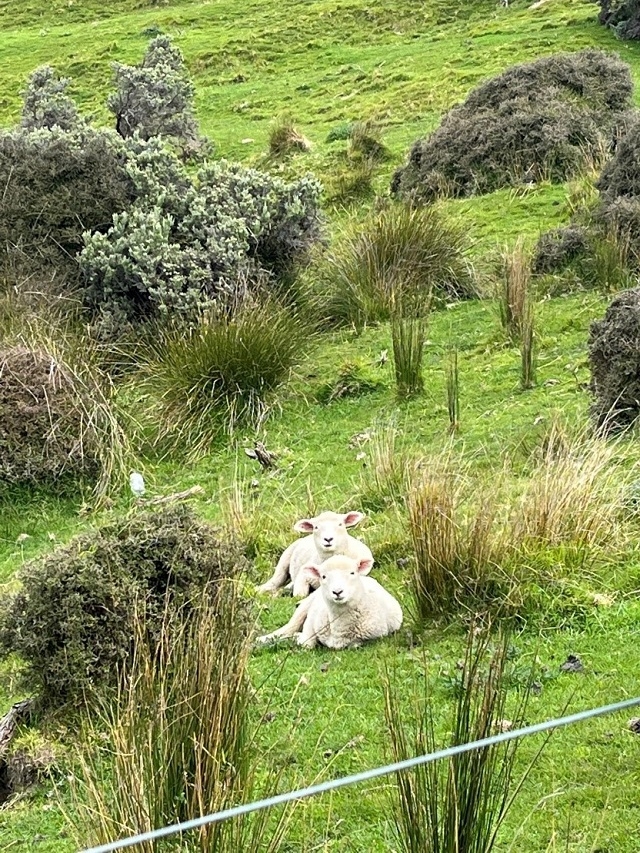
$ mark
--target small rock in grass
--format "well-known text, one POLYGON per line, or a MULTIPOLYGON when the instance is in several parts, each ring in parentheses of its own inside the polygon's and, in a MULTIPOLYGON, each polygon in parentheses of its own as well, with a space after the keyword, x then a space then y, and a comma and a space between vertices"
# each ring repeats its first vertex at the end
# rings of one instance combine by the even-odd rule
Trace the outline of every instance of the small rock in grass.
POLYGON ((560 666, 560 670, 564 672, 580 672, 584 671, 584 667, 581 660, 578 656, 573 654, 569 654, 566 661, 560 666))

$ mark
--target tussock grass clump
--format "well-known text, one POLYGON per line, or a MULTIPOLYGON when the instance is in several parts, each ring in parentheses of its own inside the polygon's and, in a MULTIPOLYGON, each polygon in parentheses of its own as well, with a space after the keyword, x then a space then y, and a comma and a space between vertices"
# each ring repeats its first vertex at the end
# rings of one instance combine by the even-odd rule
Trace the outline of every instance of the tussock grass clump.
POLYGON ((520 386, 522 390, 527 390, 535 386, 536 379, 537 353, 535 333, 535 311, 533 303, 530 299, 526 299, 521 320, 520 338, 521 370, 520 386))
POLYGON ((457 432, 460 426, 460 393, 458 363, 458 354, 457 349, 453 348, 448 351, 445 367, 446 380, 447 407, 449 422, 449 431, 453 433, 457 432))
MULTIPOLYGON (((262 773, 264 756, 256 751, 249 716, 251 689, 247 669, 252 639, 252 619, 245 599, 235 582, 226 580, 200 594, 190 613, 171 611, 164 616, 157 639, 150 643, 144 618, 136 618, 134 651, 128 667, 124 670, 117 695, 108 699, 86 720, 85 739, 72 785, 74 803, 73 828, 81 846, 96 845, 230 807, 254 798, 259 754, 262 773)), ((256 817, 213 824, 189 835, 188 849, 210 853, 226 851, 277 851, 287 818, 275 819, 266 811, 256 817)), ((157 848, 149 842, 140 848, 147 852, 157 848)), ((185 841, 177 842, 181 850, 185 841)))
POLYGON ((515 503, 511 521, 510 537, 514 547, 527 549, 533 544, 549 546, 570 545, 581 547, 603 544, 612 537, 618 526, 621 511, 624 478, 616 461, 618 449, 615 443, 581 433, 568 439, 559 427, 554 426, 549 433, 521 494, 515 503))
POLYGON ((328 261, 327 273, 333 292, 328 312, 334 321, 353 324, 359 331, 367 324, 387 321, 400 307, 404 316, 420 315, 428 311, 433 293, 433 299, 455 299, 472 298, 477 295, 473 273, 466 255, 467 243, 461 228, 448 221, 436 210, 393 205, 379 212, 363 225, 359 224, 346 234, 328 261))
POLYGON ((405 166, 397 171, 392 181, 392 192, 401 197, 427 202, 440 195, 461 196, 491 192, 500 187, 544 180, 561 182, 602 161, 612 146, 616 126, 631 107, 632 84, 629 67, 614 55, 590 49, 571 54, 559 54, 512 67, 473 90, 464 103, 448 112, 437 130, 430 137, 415 142, 405 166))
POLYGON ((409 486, 412 464, 407 454, 398 448, 398 442, 401 432, 394 422, 377 424, 372 431, 370 440, 366 445, 367 467, 362 478, 359 499, 363 506, 372 511, 379 511, 393 506, 398 507, 403 504, 409 486))
POLYGON ((350 127, 348 151, 350 157, 359 157, 374 163, 383 162, 389 159, 390 153, 382 141, 381 131, 379 126, 372 119, 355 122, 350 127))
POLYGON ((98 502, 122 486, 132 461, 132 452, 123 425, 123 415, 117 403, 113 386, 98 367, 98 351, 90 339, 60 330, 54 334, 33 326, 12 345, 5 346, 0 352, 0 481, 7 483, 52 483, 64 476, 86 478, 94 483, 94 496, 98 502))
POLYGON ((453 460, 446 457, 425 460, 417 469, 407 495, 409 531, 415 557, 411 572, 410 583, 416 615, 420 621, 459 608, 471 609, 499 598, 500 567, 505 556, 504 545, 497 522, 498 504, 497 490, 479 500, 473 498, 469 482, 463 472, 454 468, 453 460))
POLYGON ((245 567, 245 561, 234 541, 221 541, 216 530, 201 521, 186 506, 172 506, 156 512, 149 511, 120 520, 74 539, 70 544, 25 564, 18 576, 22 586, 18 592, 2 600, 0 611, 0 656, 18 653, 26 663, 25 684, 39 693, 46 708, 93 697, 94 692, 114 685, 118 666, 129 658, 132 648, 134 611, 144 616, 150 637, 156 633, 167 608, 179 606, 209 583, 216 583, 224 577, 236 577, 245 567))
POLYGON ((405 317, 399 312, 392 315, 391 326, 394 366, 397 394, 400 399, 406 399, 419 395, 424 389, 424 381, 422 373, 423 360, 427 329, 427 319, 423 317, 405 317))
POLYGON ((194 457, 204 453, 221 432, 232 432, 241 424, 257 425, 265 416, 274 391, 286 382, 291 372, 308 350, 314 336, 310 323, 303 314, 281 304, 273 298, 264 298, 259 301, 248 300, 232 316, 214 311, 203 314, 198 324, 187 330, 175 329, 163 331, 153 346, 144 369, 144 384, 158 402, 159 440, 169 440, 173 447, 187 449, 194 457))
MULTIPOLYGON (((515 740, 454 756, 448 761, 433 762, 400 774, 392 791, 393 817, 399 848, 406 853, 487 853, 494 849, 499 829, 546 742, 547 738, 526 768, 522 776, 516 780, 516 771, 520 742, 515 740)), ((509 663, 509 631, 503 631, 491 645, 488 633, 482 632, 476 637, 475 629, 468 635, 455 703, 450 715, 449 738, 441 743, 436 733, 440 716, 440 703, 435 700, 426 665, 423 671, 423 683, 413 697, 408 697, 406 680, 399 686, 388 674, 385 683, 385 718, 390 735, 393 760, 397 761, 486 738, 500 732, 507 723, 515 729, 525 724, 533 674, 512 708, 508 695, 511 667, 509 663), (407 719, 406 705, 411 704, 412 715, 407 719)))
POLYGON ((293 118, 289 115, 282 115, 272 123, 269 132, 269 152, 272 157, 276 158, 285 156, 296 151, 307 151, 311 149, 311 144, 309 140, 296 129, 293 118))
POLYGON ((636 0, 599 0, 601 8, 598 19, 600 23, 613 29, 619 38, 634 40, 640 39, 640 8, 636 0))
POLYGON ((317 396, 319 401, 327 404, 346 397, 357 397, 377 391, 382 387, 382 383, 374 377, 363 362, 355 360, 343 362, 339 369, 337 377, 324 385, 320 388, 317 396))

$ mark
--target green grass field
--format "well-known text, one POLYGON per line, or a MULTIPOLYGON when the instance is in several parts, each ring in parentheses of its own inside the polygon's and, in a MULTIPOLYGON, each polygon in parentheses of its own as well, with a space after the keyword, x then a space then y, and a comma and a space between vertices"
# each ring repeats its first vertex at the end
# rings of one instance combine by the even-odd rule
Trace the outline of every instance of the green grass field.
MULTIPOLYGON (((166 0, 50 0, 0 0, 0 122, 7 127, 19 119, 21 90, 31 69, 47 62, 72 79, 71 92, 84 112, 105 125, 110 118, 105 106, 113 61, 139 62, 151 34, 168 33, 183 52, 197 89, 197 113, 202 131, 214 140, 216 156, 264 165, 270 122, 286 111, 314 146, 277 167, 290 177, 312 171, 331 187, 345 143, 326 143, 327 132, 348 120, 376 119, 393 156, 377 168, 374 185, 381 194, 413 141, 436 126, 441 115, 478 83, 514 63, 557 52, 593 46, 615 51, 631 65, 640 104, 640 45, 623 43, 596 23, 597 6, 590 0, 549 0, 535 8, 516 0, 506 10, 493 0, 380 0, 294 0, 286 5, 267 0, 166 0)), ((251 581, 263 582, 290 538, 293 521, 317 510, 358 508, 366 502, 370 449, 352 440, 361 433, 394 425, 402 452, 428 458, 449 445, 487 491, 508 463, 513 483, 526 482, 529 456, 559 419, 574 433, 587 425, 589 400, 586 343, 590 323, 604 313, 609 297, 594 291, 544 299, 537 305, 538 371, 536 388, 520 391, 520 354, 501 329, 497 304, 490 298, 454 306, 431 314, 425 358, 425 395, 398 405, 391 363, 375 365, 381 350, 392 350, 389 326, 323 334, 258 436, 279 455, 275 474, 265 474, 243 452, 255 436, 239 434, 197 463, 147 457, 144 472, 152 496, 201 485, 205 491, 194 505, 205 518, 220 522, 234 482, 259 481, 245 505, 246 516, 261 528, 251 581), (327 404, 319 401, 322 385, 335 380, 343 364, 357 360, 379 384, 377 391, 327 404), (451 345, 459 350, 461 429, 452 439, 448 429, 445 359, 451 345)), ((443 711, 451 704, 451 680, 465 640, 460 623, 433 624, 413 644, 408 580, 396 561, 411 554, 404 514, 373 502, 361 531, 377 558, 377 577, 396 593, 406 610, 405 628, 395 637, 356 651, 334 652, 281 648, 256 650, 250 664, 256 692, 252 715, 264 720, 258 746, 284 765, 281 789, 373 767, 391 758, 383 713, 383 674, 390 670, 409 699, 426 667, 443 711)), ((523 670, 536 658, 544 678, 527 714, 530 723, 640 694, 640 536, 636 517, 620 525, 620 535, 575 567, 557 551, 545 551, 546 574, 531 566, 530 597, 513 650, 523 670), (568 654, 579 654, 584 672, 560 672, 568 654)), ((499 837, 500 852, 638 853, 640 738, 628 731, 628 719, 617 715, 556 732, 522 792, 499 837)), ((299 804, 282 851, 398 851, 390 816, 391 778, 299 804)), ((80 510, 90 494, 5 491, 0 508, 0 589, 12 589, 21 563, 131 505, 125 492, 110 509, 88 516, 80 510)), ((486 277, 502 247, 568 220, 565 186, 544 185, 440 204, 469 233, 478 270, 486 277)), ((64 761, 73 748, 74 731, 58 718, 36 733, 24 731, 17 743, 54 742, 59 758, 53 779, 0 810, 0 851, 67 853, 76 849, 62 811, 69 804, 64 761)), ((273 630, 290 617, 290 598, 257 601, 261 630, 273 630)), ((0 666, 0 716, 20 697, 17 662, 0 666)), ((326 206, 330 234, 369 211, 371 200, 359 204, 326 206)), ((640 460, 637 444, 630 438, 618 445, 615 456, 633 480, 640 460)), ((523 744, 522 768, 539 741, 523 744)))

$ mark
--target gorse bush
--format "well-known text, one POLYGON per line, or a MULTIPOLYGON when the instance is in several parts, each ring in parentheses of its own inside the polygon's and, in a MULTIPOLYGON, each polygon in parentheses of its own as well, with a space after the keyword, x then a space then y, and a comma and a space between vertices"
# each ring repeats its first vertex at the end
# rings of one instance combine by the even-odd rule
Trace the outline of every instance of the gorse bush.
POLYGON ((150 638, 157 635, 167 608, 181 605, 208 583, 218 583, 222 577, 234 577, 246 564, 234 542, 219 540, 216 530, 198 519, 187 507, 177 506, 120 520, 74 539, 70 544, 24 565, 19 574, 22 589, 0 602, 0 655, 17 652, 26 663, 25 680, 28 686, 38 692, 46 706, 81 700, 85 694, 117 684, 118 666, 126 662, 132 650, 134 614, 144 617, 150 638))
POLYGON ((131 156, 129 171, 136 187, 137 199, 130 209, 114 217, 112 227, 105 233, 85 233, 85 246, 80 256, 86 300, 106 337, 143 321, 195 320, 200 310, 215 302, 224 307, 235 301, 248 280, 263 280, 265 270, 275 280, 282 280, 305 261, 311 246, 320 238, 319 183, 309 176, 290 184, 257 171, 222 161, 205 165, 193 180, 175 157, 153 140, 131 156))
POLYGON ((632 82, 628 66, 616 57, 596 50, 585 50, 578 53, 556 55, 513 67, 473 90, 464 103, 447 113, 440 127, 430 136, 415 143, 404 166, 393 175, 392 190, 394 194, 424 202, 439 196, 462 196, 490 192, 500 187, 542 180, 561 182, 601 160, 612 145, 616 125, 631 107, 632 82))
POLYGON ((599 0, 601 8, 598 19, 600 23, 613 29, 618 37, 625 39, 640 39, 640 3, 636 0, 599 0))
POLYGON ((111 226, 113 216, 127 208, 135 196, 135 187, 127 171, 125 147, 117 134, 107 131, 99 131, 83 126, 67 131, 54 126, 32 130, 24 128, 0 133, 0 182, 3 188, 0 198, 0 242, 3 266, 7 271, 9 259, 17 254, 26 271, 54 268, 77 279, 78 268, 75 256, 83 248, 83 232, 106 230, 111 226))
POLYGON ((137 133, 141 139, 147 140, 154 136, 166 137, 187 148, 198 146, 199 138, 193 103, 195 90, 180 51, 167 36, 159 35, 150 42, 140 66, 130 66, 114 62, 116 90, 108 99, 108 106, 116 118, 116 130, 124 138, 130 137, 137 133))
POLYGON ((84 123, 79 114, 76 104, 65 92, 71 80, 64 78, 60 78, 51 66, 46 65, 38 68, 31 74, 23 95, 23 105, 21 121, 21 127, 30 130, 46 128, 51 129, 55 126, 67 131, 79 128, 84 123))
POLYGON ((257 302, 250 299, 232 314, 211 311, 202 315, 199 323, 188 330, 167 330, 159 336, 153 347, 144 370, 146 388, 158 402, 159 440, 169 439, 175 449, 182 448, 197 456, 206 451, 221 432, 230 432, 240 424, 256 425, 264 417, 273 392, 287 380, 293 367, 299 363, 311 344, 313 335, 308 318, 268 297, 257 302))
POLYGON ((368 324, 386 321, 399 310, 404 317, 427 313, 432 301, 470 298, 476 295, 473 271, 466 256, 467 242, 461 229, 432 208, 424 209, 395 205, 382 210, 363 225, 359 224, 341 240, 336 249, 328 258, 326 272, 332 292, 327 312, 335 322, 351 323, 359 330, 368 324))

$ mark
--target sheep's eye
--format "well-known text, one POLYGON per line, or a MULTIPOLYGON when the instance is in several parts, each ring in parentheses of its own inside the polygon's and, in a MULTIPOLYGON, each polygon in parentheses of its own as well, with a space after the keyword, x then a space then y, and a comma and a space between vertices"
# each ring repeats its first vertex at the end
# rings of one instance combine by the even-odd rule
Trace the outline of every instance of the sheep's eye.
POLYGON ((314 525, 314 529, 316 530, 320 529, 318 527, 318 525, 314 525))
POLYGON ((350 574, 352 575, 355 575, 355 572, 353 571, 352 570, 350 574))
POLYGON ((326 575, 322 575, 321 578, 323 580, 327 579, 326 578, 326 575))

